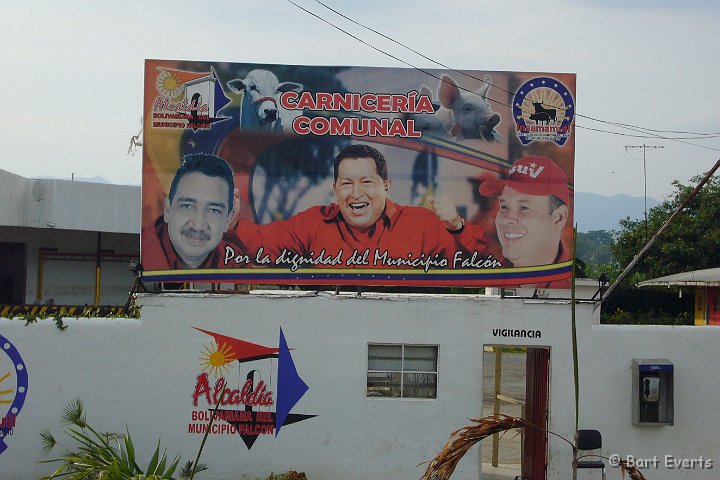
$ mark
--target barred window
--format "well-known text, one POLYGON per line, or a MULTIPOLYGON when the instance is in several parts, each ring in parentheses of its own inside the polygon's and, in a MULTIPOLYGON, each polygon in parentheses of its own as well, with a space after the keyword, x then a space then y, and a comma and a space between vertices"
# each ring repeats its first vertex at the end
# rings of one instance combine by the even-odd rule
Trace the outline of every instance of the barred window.
POLYGON ((428 345, 379 344, 368 344, 367 397, 411 398, 432 399, 437 398, 437 370, 438 346, 428 345))

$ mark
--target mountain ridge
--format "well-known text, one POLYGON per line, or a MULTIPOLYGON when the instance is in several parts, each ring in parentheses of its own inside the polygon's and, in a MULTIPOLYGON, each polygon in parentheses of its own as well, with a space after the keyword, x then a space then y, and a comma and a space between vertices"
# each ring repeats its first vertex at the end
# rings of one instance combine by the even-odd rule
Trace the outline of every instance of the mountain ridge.
MULTIPOLYGON (((587 232, 597 230, 620 230, 619 220, 629 217, 633 219, 644 219, 645 198, 623 194, 608 196, 599 194, 582 192, 575 192, 574 197, 575 206, 574 219, 580 232, 587 232)), ((662 203, 654 198, 648 196, 647 201, 648 210, 662 203)))
MULTIPOLYGON (((596 230, 619 230, 619 220, 629 217, 633 219, 639 219, 644 218, 644 198, 622 194, 610 196, 600 194, 576 191, 574 195, 575 206, 574 215, 574 220, 578 227, 578 231, 585 233, 596 230)), ((75 176, 75 181, 109 184, 116 184, 100 176, 90 177, 83 177, 75 176)), ((648 209, 661 203, 654 198, 648 196, 648 209)), ((34 177, 37 178, 71 180, 70 178, 47 177, 34 177)))

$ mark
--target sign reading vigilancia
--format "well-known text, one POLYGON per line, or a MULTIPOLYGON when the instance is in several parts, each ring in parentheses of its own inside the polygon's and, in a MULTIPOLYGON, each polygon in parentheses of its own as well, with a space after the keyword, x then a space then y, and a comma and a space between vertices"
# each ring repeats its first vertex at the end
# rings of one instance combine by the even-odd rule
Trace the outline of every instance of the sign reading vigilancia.
POLYGON ((143 221, 141 251, 144 281, 294 284, 409 285, 420 286, 499 286, 532 285, 542 288, 567 288, 572 264, 571 246, 573 201, 575 74, 425 70, 390 68, 298 66, 147 60, 145 65, 143 177, 143 221))

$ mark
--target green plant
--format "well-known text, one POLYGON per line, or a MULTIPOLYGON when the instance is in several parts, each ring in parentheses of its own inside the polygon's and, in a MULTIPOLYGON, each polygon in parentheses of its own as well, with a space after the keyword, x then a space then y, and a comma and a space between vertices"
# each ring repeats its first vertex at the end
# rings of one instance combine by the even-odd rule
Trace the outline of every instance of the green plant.
POLYGON ((618 308, 611 314, 607 314, 604 319, 603 323, 611 324, 640 325, 691 325, 695 322, 693 316, 688 312, 681 312, 675 315, 659 310, 654 310, 638 312, 629 312, 618 308))
POLYGON ((38 320, 38 316, 30 314, 31 313, 27 313, 19 317, 22 321, 25 321, 25 325, 27 326, 31 324, 36 323, 38 320))
MULTIPOLYGON (((71 480, 163 480, 171 478, 177 467, 180 459, 178 454, 170 462, 164 449, 161 454, 159 440, 150 461, 144 470, 139 467, 136 461, 135 447, 127 428, 125 434, 101 433, 92 427, 87 421, 82 402, 76 399, 67 404, 64 408, 61 416, 65 434, 77 444, 73 449, 69 448, 57 441, 49 430, 44 430, 40 433, 44 450, 49 451, 58 446, 65 448, 66 452, 62 457, 42 461, 39 463, 62 463, 49 477, 43 479, 66 477, 71 480)), ((192 462, 188 462, 182 471, 192 471, 192 462)), ((199 464, 195 471, 204 470, 208 467, 199 464)))
POLYGON ((188 460, 184 466, 181 469, 179 473, 179 479, 189 479, 193 477, 195 473, 199 473, 200 472, 209 469, 206 465, 202 463, 198 463, 196 468, 193 471, 193 461, 188 460))
POLYGON ((54 315, 53 318, 57 328, 62 331, 68 328, 68 326, 63 322, 63 318, 59 315, 54 315))

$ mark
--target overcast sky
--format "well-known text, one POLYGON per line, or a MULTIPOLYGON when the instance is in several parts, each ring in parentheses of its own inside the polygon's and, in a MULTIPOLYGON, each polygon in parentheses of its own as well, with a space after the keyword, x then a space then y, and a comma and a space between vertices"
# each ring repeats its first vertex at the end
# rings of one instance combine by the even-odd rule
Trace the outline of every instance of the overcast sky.
MULTIPOLYGON (((27 177, 101 177, 118 184, 140 184, 141 154, 127 155, 130 137, 139 132, 142 112, 143 62, 147 58, 290 64, 404 66, 302 11, 285 0, 188 1, 160 2, 37 1, 23 2, 0 0, 0 67, 1 71, 0 168, 27 177)), ((438 61, 457 69, 562 72, 577 72, 577 114, 661 130, 720 133, 720 56, 716 32, 720 23, 720 2, 713 0, 660 1, 650 0, 501 1, 378 0, 354 1, 323 0, 333 8, 404 43, 438 61)), ((667 140, 619 136, 577 128, 575 190, 610 195, 643 195, 642 149, 626 151, 625 145, 664 145, 663 149, 647 150, 648 195, 662 199, 672 191, 671 180, 684 180, 708 170, 720 156, 720 138, 686 141, 717 149, 711 150, 667 140)), ((438 66, 342 19, 312 0, 293 0, 375 45, 421 68, 438 66)), ((639 134, 581 117, 576 119, 577 126, 639 134)))

